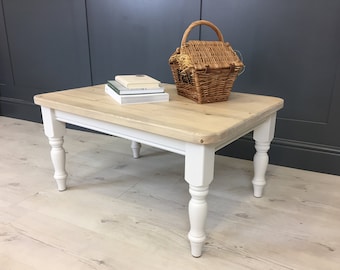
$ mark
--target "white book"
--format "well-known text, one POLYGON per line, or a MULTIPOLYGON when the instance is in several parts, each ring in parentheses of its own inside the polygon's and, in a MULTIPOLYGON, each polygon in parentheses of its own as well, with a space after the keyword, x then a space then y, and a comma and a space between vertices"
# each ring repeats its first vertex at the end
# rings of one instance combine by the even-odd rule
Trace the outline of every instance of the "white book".
POLYGON ((116 92, 107 84, 105 86, 105 92, 109 95, 116 101, 120 104, 131 104, 146 103, 165 102, 169 101, 169 94, 165 92, 161 93, 140 94, 130 95, 120 95, 116 92))
POLYGON ((116 81, 124 86, 124 87, 132 89, 141 88, 156 88, 160 87, 160 81, 153 78, 147 75, 142 74, 138 74, 136 75, 116 75, 115 77, 115 81, 116 81))
POLYGON ((156 93, 160 93, 164 92, 164 87, 150 88, 134 88, 136 89, 127 88, 122 85, 116 81, 114 80, 108 80, 107 84, 115 91, 119 94, 121 95, 134 94, 141 94, 156 93))

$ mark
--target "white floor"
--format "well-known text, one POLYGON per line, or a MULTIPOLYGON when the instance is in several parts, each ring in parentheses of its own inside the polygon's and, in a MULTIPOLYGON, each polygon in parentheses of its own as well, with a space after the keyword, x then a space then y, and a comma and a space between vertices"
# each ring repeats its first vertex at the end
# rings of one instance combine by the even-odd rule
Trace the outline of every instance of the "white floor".
POLYGON ((187 205, 190 198, 187 185, 183 178, 184 157, 146 146, 142 146, 142 157, 136 160, 132 158, 129 141, 113 137, 68 129, 64 145, 67 152, 68 191, 58 193, 53 177, 53 170, 49 155, 50 149, 41 124, 8 118, 0 117, 0 270, 65 269, 69 270, 106 269, 236 269, 282 270, 294 269, 340 270, 340 177, 270 165, 267 174, 268 183, 263 198, 257 199, 252 196, 252 162, 217 156, 215 176, 208 197, 209 210, 206 230, 208 235, 202 258, 195 259, 190 254, 188 241, 186 236, 189 228, 187 213, 187 205))

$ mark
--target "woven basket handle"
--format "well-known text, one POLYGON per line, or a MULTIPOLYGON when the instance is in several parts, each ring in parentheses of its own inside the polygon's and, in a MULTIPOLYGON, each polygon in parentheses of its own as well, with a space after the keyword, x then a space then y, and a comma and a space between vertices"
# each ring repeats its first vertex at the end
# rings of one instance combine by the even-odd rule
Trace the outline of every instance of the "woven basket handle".
POLYGON ((225 42, 222 34, 218 27, 216 26, 212 23, 206 20, 199 20, 191 23, 185 31, 183 35, 181 43, 181 47, 183 47, 185 44, 188 36, 191 30, 195 27, 201 25, 205 25, 210 27, 214 30, 218 37, 219 41, 225 42))

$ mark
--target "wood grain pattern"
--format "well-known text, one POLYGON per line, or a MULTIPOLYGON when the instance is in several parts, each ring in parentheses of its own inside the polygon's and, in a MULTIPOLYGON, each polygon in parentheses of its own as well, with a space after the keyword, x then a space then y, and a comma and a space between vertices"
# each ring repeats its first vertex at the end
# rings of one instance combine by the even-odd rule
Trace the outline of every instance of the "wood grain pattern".
POLYGON ((174 85, 166 85, 166 90, 170 95, 170 102, 146 104, 120 105, 110 97, 104 93, 104 85, 93 86, 38 95, 33 98, 36 104, 47 107, 77 114, 83 116, 88 117, 142 130, 147 130, 153 133, 189 142, 206 144, 217 143, 223 140, 233 139, 236 134, 240 134, 251 126, 255 126, 263 121, 269 115, 283 107, 283 100, 279 98, 239 93, 232 93, 228 101, 209 104, 197 104, 183 97, 177 95, 174 85))
POLYGON ((0 142, 2 146, 0 153, 0 269, 23 270, 58 270, 62 269, 79 270, 145 269, 152 270, 194 269, 199 270, 213 269, 220 270, 338 270, 340 263, 340 177, 270 165, 268 169, 265 197, 258 199, 251 195, 252 162, 220 156, 216 156, 215 177, 208 194, 209 211, 207 225, 208 236, 204 247, 204 256, 197 260, 191 257, 188 240, 185 235, 188 230, 187 205, 190 198, 187 185, 183 178, 183 157, 178 155, 143 145, 140 159, 132 159, 129 141, 109 136, 72 130, 68 130, 64 145, 67 152, 70 189, 66 192, 58 193, 51 175, 53 171, 48 152, 50 148, 44 134, 42 125, 15 119, 0 117, 0 142))

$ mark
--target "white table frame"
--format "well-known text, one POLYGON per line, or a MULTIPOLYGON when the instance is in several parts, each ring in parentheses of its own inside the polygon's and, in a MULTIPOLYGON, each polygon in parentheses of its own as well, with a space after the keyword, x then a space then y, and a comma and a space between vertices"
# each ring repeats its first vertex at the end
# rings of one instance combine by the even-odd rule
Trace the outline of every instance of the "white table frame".
POLYGON ((51 148, 51 157, 55 172, 54 175, 59 191, 66 190, 66 185, 67 173, 65 169, 65 151, 63 147, 64 137, 66 128, 65 123, 67 123, 116 136, 127 139, 132 141, 131 146, 134 157, 138 159, 141 143, 186 156, 185 157, 185 179, 189 185, 189 191, 191 195, 191 199, 189 203, 189 211, 190 229, 188 236, 191 246, 191 252, 194 257, 200 257, 206 237, 204 228, 207 214, 207 206, 206 197, 208 193, 209 186, 214 177, 214 172, 215 152, 244 135, 252 131, 255 142, 256 153, 254 157, 254 177, 252 181, 254 190, 254 197, 261 197, 266 182, 265 175, 268 163, 268 151, 274 135, 276 116, 276 111, 267 117, 259 124, 251 126, 241 134, 237 134, 234 138, 214 144, 196 144, 155 134, 140 130, 89 118, 66 112, 41 106, 45 135, 48 137, 51 148))

